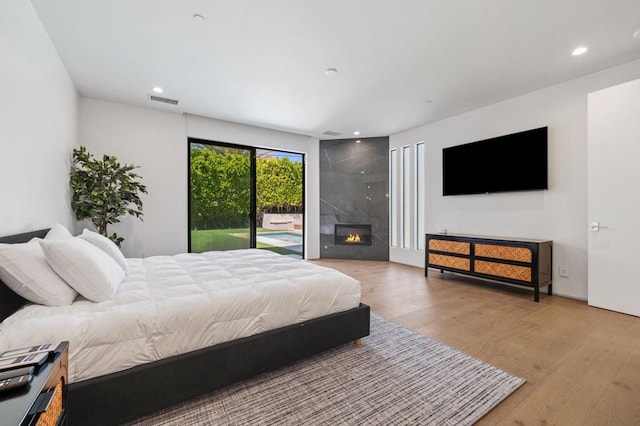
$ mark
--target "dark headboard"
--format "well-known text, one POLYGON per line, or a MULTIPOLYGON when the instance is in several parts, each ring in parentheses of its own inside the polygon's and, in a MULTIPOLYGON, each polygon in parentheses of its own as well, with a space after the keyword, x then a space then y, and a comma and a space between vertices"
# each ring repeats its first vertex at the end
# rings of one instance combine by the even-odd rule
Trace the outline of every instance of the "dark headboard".
MULTIPOLYGON (((2 321, 22 307, 27 301, 15 293, 0 280, 0 321, 2 321)), ((0 243, 20 243, 27 242, 35 237, 43 238, 49 230, 47 229, 13 235, 5 237, 0 237, 0 243)))

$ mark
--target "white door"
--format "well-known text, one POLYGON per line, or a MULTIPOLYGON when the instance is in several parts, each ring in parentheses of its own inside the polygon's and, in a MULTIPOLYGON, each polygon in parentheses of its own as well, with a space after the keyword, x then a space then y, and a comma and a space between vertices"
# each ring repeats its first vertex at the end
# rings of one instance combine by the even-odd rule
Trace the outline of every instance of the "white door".
POLYGON ((588 264, 588 304, 632 315, 640 316, 640 79, 589 94, 588 99, 588 264))

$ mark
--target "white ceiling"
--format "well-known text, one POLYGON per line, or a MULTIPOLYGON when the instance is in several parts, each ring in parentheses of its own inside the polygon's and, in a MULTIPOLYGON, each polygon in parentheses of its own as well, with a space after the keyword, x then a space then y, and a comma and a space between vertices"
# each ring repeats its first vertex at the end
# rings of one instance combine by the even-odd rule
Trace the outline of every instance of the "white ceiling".
POLYGON ((640 0, 91 0, 31 0, 81 95, 124 103, 178 111, 325 138, 321 133, 332 130, 348 138, 358 129, 364 137, 388 135, 565 81, 640 57, 640 40, 632 37, 633 30, 640 26, 640 0), (180 100, 178 107, 148 101, 148 95, 155 85, 165 88, 162 96, 180 100), (590 48, 584 56, 573 57, 570 52, 580 44, 590 48), (332 67, 338 70, 336 77, 326 77, 325 69, 332 67), (193 19, 193 14, 201 14, 206 20, 193 19))

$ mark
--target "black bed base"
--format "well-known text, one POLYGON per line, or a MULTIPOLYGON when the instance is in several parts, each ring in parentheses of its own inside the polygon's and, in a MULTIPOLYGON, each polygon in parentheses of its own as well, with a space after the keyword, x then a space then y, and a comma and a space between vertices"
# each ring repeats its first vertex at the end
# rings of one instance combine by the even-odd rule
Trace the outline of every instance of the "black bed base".
POLYGON ((315 354, 369 335, 370 307, 362 304, 357 308, 270 331, 136 367, 123 371, 69 385, 67 405, 69 425, 115 425, 122 424, 171 406, 206 394, 238 381, 252 377, 264 372, 276 369, 315 354))

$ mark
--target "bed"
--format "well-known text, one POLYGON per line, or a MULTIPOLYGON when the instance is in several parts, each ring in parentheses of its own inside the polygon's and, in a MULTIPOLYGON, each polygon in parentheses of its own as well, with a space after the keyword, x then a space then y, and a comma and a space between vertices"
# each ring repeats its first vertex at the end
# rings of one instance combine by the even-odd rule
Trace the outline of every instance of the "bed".
MULTIPOLYGON (((129 272, 113 300, 96 304, 80 298, 67 308, 52 308, 30 304, 4 285, 0 285, 0 316, 2 324, 0 340, 19 346, 16 335, 28 335, 28 329, 49 328, 48 340, 70 340, 70 381, 67 406, 70 424, 121 424, 158 410, 205 394, 230 384, 285 365, 311 355, 361 338, 369 334, 369 307, 359 303, 359 287, 356 300, 352 290, 340 290, 323 297, 315 293, 313 279, 305 280, 307 271, 321 272, 331 287, 330 275, 341 273, 288 258, 280 267, 261 250, 248 250, 235 253, 246 257, 240 262, 230 253, 220 252, 201 255, 183 255, 129 260, 129 272), (73 355, 74 339, 78 347, 88 346, 79 339, 79 334, 94 336, 94 327, 109 320, 102 316, 113 310, 122 321, 130 318, 133 322, 131 327, 113 322, 112 329, 120 331, 112 335, 125 335, 124 341, 113 347, 109 337, 94 340, 88 353, 73 355), (217 297, 219 289, 229 287, 237 278, 248 282, 250 302, 234 296, 217 297), (185 278, 166 271, 179 271, 191 268, 191 274, 217 275, 218 279, 196 287, 185 278), (295 289, 277 282, 274 277, 288 275, 298 280, 311 282, 292 300, 295 289), (154 276, 163 283, 159 289, 144 287, 142 277, 154 276), (180 323, 179 307, 190 301, 187 323, 180 323), (228 303, 216 304, 220 299, 238 299, 240 306, 230 309, 228 303), (44 326, 41 317, 49 311, 59 314, 44 326), (66 311, 71 311, 76 325, 60 320, 66 311), (302 306, 293 314, 282 313, 289 305, 302 306), (242 271, 239 277, 225 276, 227 270, 242 271), (101 307, 99 313, 89 313, 88 304, 101 307), (212 273, 210 264, 223 268, 212 273), (215 304, 208 309, 207 299, 215 304), (194 332, 192 336, 185 336, 187 330, 194 332), (175 340, 167 346, 164 340, 175 340), (247 260, 254 265, 246 268, 247 260), (177 287, 168 284, 176 280, 177 287), (226 326, 235 322, 235 328, 226 326)), ((19 243, 46 236, 47 230, 0 238, 1 243, 19 243)))

